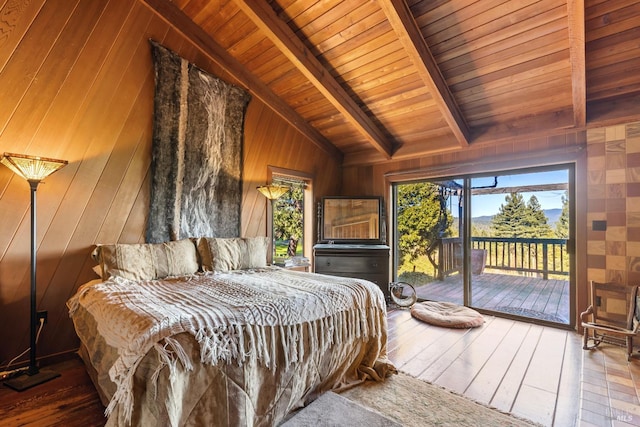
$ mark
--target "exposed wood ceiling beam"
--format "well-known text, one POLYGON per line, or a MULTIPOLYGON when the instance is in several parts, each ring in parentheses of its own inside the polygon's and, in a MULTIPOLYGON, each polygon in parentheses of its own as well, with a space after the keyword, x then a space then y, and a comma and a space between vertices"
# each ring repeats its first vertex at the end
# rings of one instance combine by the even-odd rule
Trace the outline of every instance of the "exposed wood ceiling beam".
POLYGON ((288 25, 281 19, 277 15, 270 5, 265 0, 234 0, 237 5, 295 66, 327 99, 374 147, 374 148, 390 160, 393 150, 392 144, 385 135, 348 94, 345 90, 302 42, 288 25))
POLYGON ((575 127, 580 128, 586 126, 586 73, 585 50, 585 9, 584 0, 568 0, 567 5, 569 44, 569 49, 572 79, 572 96, 575 127))
POLYGON ((143 0, 143 2, 159 15, 163 19, 181 33, 192 42, 217 64, 227 72, 249 91, 252 95, 259 99, 272 109, 318 147, 341 162, 344 154, 339 150, 280 98, 273 93, 265 84, 253 75, 238 61, 229 54, 175 5, 165 0, 143 0))
POLYGON ((469 128, 434 58, 405 0, 380 0, 378 3, 384 12, 407 53, 416 67, 418 72, 425 84, 429 89, 438 107, 462 148, 468 146, 471 136, 469 128))

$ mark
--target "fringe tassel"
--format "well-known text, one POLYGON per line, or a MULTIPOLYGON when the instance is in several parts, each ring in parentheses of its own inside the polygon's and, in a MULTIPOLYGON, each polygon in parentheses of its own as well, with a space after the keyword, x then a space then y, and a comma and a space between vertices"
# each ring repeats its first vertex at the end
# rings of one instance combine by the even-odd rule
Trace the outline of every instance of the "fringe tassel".
POLYGON ((172 351, 176 354, 178 359, 183 366, 185 370, 189 371, 193 370, 193 366, 190 358, 185 351, 181 344, 175 339, 167 336, 164 340, 171 348, 172 351))
POLYGON ((157 367, 151 376, 151 380, 154 387, 153 393, 154 399, 157 398, 157 383, 160 373, 165 366, 169 365, 168 354, 164 351, 164 348, 158 343, 154 344, 159 362, 157 367))

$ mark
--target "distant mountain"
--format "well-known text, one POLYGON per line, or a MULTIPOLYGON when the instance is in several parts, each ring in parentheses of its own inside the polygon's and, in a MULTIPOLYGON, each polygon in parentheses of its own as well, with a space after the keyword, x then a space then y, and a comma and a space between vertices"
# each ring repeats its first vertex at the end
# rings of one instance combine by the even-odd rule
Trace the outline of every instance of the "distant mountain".
POLYGON ((559 219, 562 213, 562 209, 557 208, 555 209, 550 209, 542 211, 545 213, 545 214, 548 220, 548 224, 549 224, 553 227, 555 227, 555 225, 559 219))
MULTIPOLYGON (((547 218, 547 223, 553 228, 554 228, 562 213, 562 209, 557 208, 555 209, 550 209, 542 210, 547 218)), ((475 225, 481 228, 484 227, 489 227, 492 221, 493 216, 480 216, 478 217, 473 217, 472 220, 475 225)), ((457 228, 458 218, 454 218, 453 229, 457 228)))

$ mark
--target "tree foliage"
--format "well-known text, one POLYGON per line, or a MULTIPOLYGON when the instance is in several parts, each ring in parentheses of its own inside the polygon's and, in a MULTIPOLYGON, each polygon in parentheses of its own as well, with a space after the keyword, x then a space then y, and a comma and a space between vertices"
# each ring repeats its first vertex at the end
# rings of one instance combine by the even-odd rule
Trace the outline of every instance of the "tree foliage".
POLYGON ((536 196, 532 195, 526 204, 523 197, 520 193, 511 193, 505 197, 505 204, 500 205, 499 212, 492 219, 491 227, 493 231, 493 235, 497 237, 543 238, 552 236, 553 233, 542 208, 536 196))
POLYGON ((303 234, 303 186, 289 183, 285 183, 292 189, 274 202, 273 211, 273 227, 274 239, 279 240, 300 239, 303 234))
POLYGON ((562 211, 560 216, 556 224, 556 228, 555 233, 558 238, 562 238, 569 239, 569 212, 568 193, 566 190, 565 193, 562 197, 562 211))
POLYGON ((419 256, 428 255, 434 245, 440 238, 449 236, 452 217, 446 206, 445 201, 440 194, 438 185, 430 183, 401 184, 397 188, 397 228, 399 239, 398 243, 401 259, 412 261, 416 260, 419 256))

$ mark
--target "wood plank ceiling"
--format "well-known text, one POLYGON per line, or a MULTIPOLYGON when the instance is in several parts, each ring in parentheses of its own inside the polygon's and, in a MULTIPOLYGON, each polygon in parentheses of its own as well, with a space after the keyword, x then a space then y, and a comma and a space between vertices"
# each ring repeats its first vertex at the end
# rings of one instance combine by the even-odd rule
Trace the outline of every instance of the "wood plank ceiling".
POLYGON ((611 125, 640 118, 640 2, 627 0, 457 0, 211 0, 143 0, 240 78, 253 94, 276 108, 281 115, 320 147, 344 159, 344 165, 375 163, 391 159, 406 159, 463 149, 471 145, 554 135, 595 126, 611 125))

